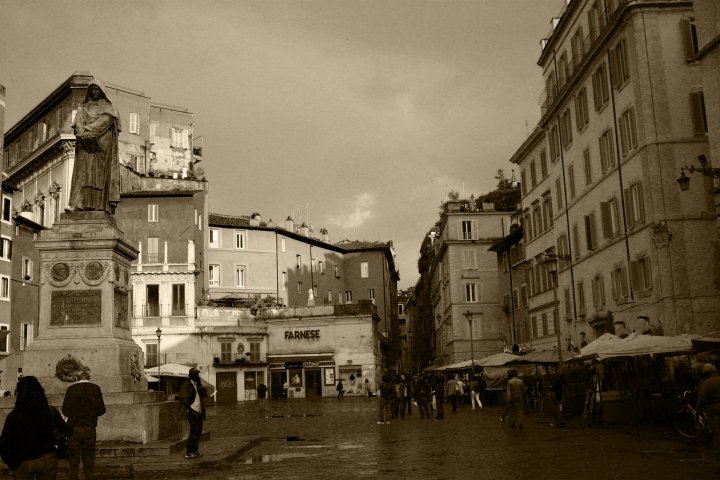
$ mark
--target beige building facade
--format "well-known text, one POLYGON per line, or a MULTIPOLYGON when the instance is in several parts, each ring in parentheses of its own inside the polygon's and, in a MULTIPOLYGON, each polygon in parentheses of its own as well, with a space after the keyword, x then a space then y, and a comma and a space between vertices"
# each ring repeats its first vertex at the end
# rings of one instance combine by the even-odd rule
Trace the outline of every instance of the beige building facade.
POLYGON ((684 28, 693 14, 690 1, 650 1, 576 0, 569 3, 542 44, 542 52, 538 63, 547 82, 539 127, 510 160, 520 167, 523 192, 524 223, 527 257, 533 259, 529 314, 542 318, 548 341, 539 348, 571 349, 608 331, 620 335, 636 332, 675 334, 712 332, 718 328, 718 250, 714 209, 707 191, 713 183, 706 179, 704 187, 681 193, 676 180, 682 166, 708 151, 707 123, 704 117, 702 70, 687 58, 684 28), (546 254, 556 254, 558 261, 558 288, 553 290, 546 254))

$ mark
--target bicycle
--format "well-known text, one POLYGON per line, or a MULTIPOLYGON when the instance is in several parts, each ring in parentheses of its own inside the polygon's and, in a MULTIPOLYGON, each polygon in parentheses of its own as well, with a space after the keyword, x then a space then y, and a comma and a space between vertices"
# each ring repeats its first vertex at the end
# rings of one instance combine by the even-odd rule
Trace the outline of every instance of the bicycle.
POLYGON ((675 429, 683 436, 689 438, 697 438, 705 434, 711 434, 711 425, 708 417, 697 398, 696 392, 688 390, 684 392, 678 399, 681 404, 680 408, 674 413, 673 422, 675 429))

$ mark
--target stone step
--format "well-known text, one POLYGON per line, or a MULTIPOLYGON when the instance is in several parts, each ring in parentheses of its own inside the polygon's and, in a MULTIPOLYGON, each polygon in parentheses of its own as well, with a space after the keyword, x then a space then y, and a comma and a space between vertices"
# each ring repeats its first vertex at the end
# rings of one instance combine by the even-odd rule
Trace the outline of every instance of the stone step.
MULTIPOLYGON (((96 448, 96 458, 122 457, 140 457, 159 456, 175 454, 184 450, 187 443, 187 436, 184 436, 142 444, 126 442, 98 442, 96 448)), ((202 434, 201 442, 206 441, 210 439, 210 432, 207 431, 202 434)))

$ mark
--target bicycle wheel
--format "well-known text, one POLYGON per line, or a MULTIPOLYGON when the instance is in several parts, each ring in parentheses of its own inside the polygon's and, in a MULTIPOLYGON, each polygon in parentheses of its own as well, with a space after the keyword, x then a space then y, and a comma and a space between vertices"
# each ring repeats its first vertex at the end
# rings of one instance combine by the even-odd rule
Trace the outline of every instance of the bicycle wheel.
POLYGON ((697 420, 697 416, 688 409, 684 408, 675 413, 673 419, 673 423, 677 431, 683 436, 689 438, 695 438, 699 436, 702 430, 697 420))

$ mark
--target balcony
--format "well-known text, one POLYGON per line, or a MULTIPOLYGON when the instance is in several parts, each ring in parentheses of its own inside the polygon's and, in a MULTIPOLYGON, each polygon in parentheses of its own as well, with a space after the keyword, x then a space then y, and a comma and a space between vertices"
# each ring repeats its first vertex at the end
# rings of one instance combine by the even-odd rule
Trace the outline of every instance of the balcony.
POLYGON ((139 305, 133 305, 132 318, 174 317, 195 317, 195 308, 193 304, 176 305, 149 303, 151 304, 139 305))
POLYGON ((233 367, 245 365, 267 365, 267 357, 258 353, 252 352, 247 352, 245 353, 235 353, 233 354, 213 353, 213 365, 218 368, 229 367, 233 367))

